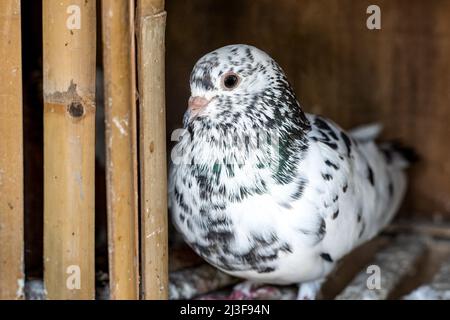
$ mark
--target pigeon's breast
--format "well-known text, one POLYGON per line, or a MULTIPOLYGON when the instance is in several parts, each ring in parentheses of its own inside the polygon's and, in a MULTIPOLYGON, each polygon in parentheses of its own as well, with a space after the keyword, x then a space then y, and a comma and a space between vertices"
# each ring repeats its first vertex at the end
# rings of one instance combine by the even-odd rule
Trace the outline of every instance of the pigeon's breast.
POLYGON ((217 268, 234 275, 249 279, 265 281, 273 283, 292 283, 312 279, 322 272, 320 265, 324 263, 314 245, 323 240, 322 221, 313 208, 301 205, 293 208, 289 202, 301 199, 305 181, 299 177, 283 184, 276 180, 269 166, 261 165, 261 159, 267 159, 264 154, 252 152, 245 161, 232 164, 224 160, 233 159, 233 152, 225 154, 220 149, 206 148, 202 144, 181 145, 183 149, 188 150, 194 161, 172 167, 170 178, 170 192, 172 220, 188 244, 202 257, 217 268), (319 266, 313 263, 319 259, 319 266))
POLYGON ((287 208, 276 201, 272 195, 251 193, 238 201, 224 200, 225 195, 220 196, 214 192, 214 187, 210 187, 206 194, 202 187, 207 187, 197 183, 197 177, 188 177, 181 174, 174 179, 172 202, 172 215, 174 223, 188 244, 201 256, 212 265, 230 274, 252 280, 284 284, 297 282, 312 279, 323 272, 321 269, 322 261, 316 261, 318 256, 314 249, 304 239, 301 234, 290 220, 295 217, 287 208), (287 219, 279 219, 283 215, 291 217, 287 219))

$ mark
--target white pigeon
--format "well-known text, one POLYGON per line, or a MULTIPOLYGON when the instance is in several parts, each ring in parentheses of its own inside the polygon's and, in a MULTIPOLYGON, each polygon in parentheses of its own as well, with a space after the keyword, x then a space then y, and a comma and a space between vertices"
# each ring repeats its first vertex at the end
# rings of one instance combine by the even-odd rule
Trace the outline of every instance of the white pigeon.
POLYGON ((393 144, 377 145, 374 141, 381 128, 375 125, 360 128, 348 133, 330 120, 314 115, 304 113, 282 69, 268 54, 254 47, 246 45, 231 45, 220 48, 205 55, 194 66, 190 80, 191 95, 184 119, 184 129, 172 153, 169 193, 173 223, 193 250, 212 265, 229 274, 248 280, 243 287, 249 290, 250 284, 299 284, 299 299, 314 299, 321 284, 342 257, 359 245, 372 238, 391 221, 403 198, 406 187, 405 169, 409 163, 404 151, 393 144))

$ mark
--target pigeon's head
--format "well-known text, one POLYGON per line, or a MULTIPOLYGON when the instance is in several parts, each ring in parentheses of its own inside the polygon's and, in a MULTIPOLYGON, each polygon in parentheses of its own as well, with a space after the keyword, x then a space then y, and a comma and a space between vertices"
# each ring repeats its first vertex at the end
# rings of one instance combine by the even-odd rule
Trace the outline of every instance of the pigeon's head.
POLYGON ((287 118, 283 113, 292 113, 301 112, 299 105, 282 69, 268 54, 252 46, 246 45, 230 45, 218 49, 207 54, 200 58, 193 68, 190 79, 191 96, 188 103, 188 108, 184 120, 185 127, 194 122, 224 125, 238 125, 244 123, 254 126, 258 124, 264 125, 268 122, 272 123, 277 116, 287 118))

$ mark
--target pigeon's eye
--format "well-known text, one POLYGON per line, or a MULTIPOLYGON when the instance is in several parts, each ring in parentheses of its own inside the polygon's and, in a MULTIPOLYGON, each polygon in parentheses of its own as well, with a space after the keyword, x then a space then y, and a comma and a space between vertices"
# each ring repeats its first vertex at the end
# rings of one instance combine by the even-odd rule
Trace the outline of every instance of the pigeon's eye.
POLYGON ((236 88, 239 83, 240 79, 238 75, 236 73, 230 72, 223 76, 223 81, 222 79, 224 89, 227 90, 231 90, 235 88, 236 88))

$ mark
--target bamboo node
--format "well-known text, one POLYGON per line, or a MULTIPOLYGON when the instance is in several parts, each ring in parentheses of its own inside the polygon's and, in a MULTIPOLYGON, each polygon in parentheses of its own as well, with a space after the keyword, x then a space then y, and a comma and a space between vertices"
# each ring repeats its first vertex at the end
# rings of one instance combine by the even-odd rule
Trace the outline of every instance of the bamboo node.
POLYGON ((77 101, 71 102, 68 107, 68 111, 71 116, 75 118, 79 118, 79 117, 83 116, 84 112, 84 108, 82 104, 80 102, 77 101))
POLYGON ((44 100, 48 103, 55 104, 68 105, 68 111, 70 111, 71 105, 75 103, 80 105, 79 106, 74 105, 75 109, 74 111, 77 110, 76 114, 79 113, 80 106, 83 111, 83 114, 90 109, 84 110, 91 106, 95 108, 94 100, 93 96, 89 93, 83 94, 83 92, 79 93, 77 89, 77 85, 72 79, 67 90, 63 92, 57 91, 52 93, 48 93, 44 95, 44 100))

